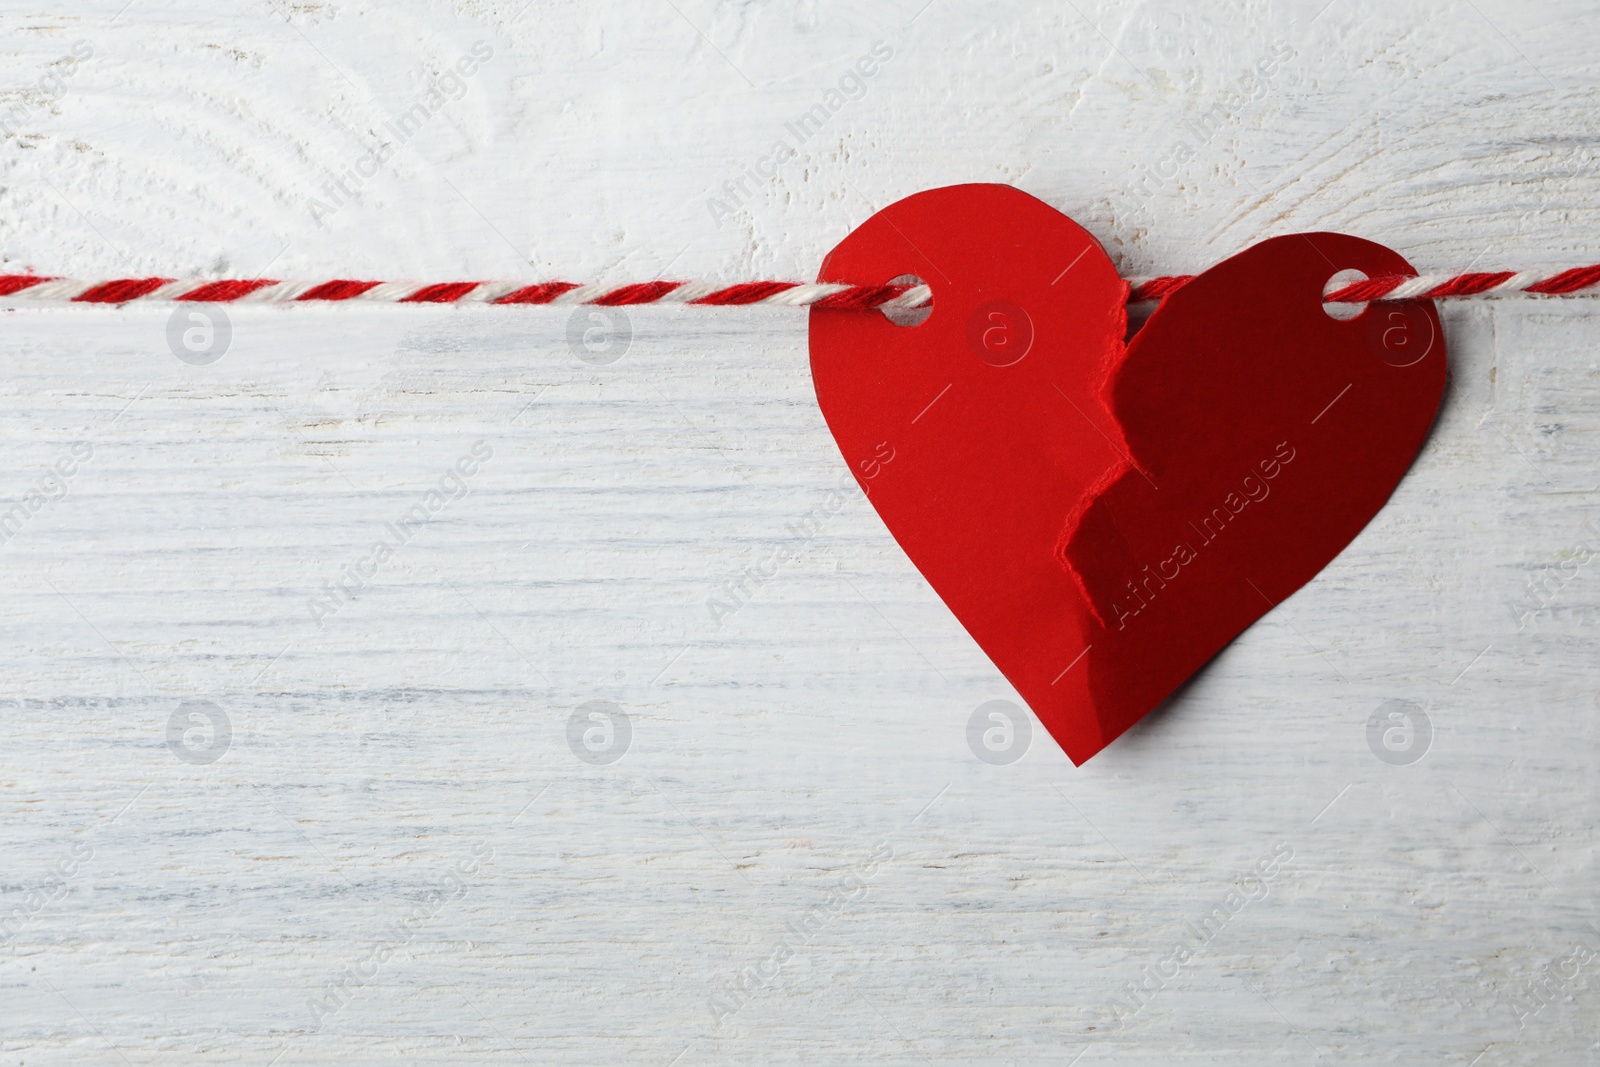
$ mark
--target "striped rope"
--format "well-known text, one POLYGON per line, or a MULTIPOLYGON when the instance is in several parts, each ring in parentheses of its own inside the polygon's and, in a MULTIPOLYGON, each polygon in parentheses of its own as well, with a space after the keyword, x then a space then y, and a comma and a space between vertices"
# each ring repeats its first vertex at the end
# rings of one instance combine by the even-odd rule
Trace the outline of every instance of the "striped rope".
MULTIPOLYGON (((911 310, 933 303, 928 285, 861 285, 760 281, 727 285, 689 281, 657 281, 608 285, 589 285, 560 281, 532 284, 498 281, 467 281, 430 283, 335 280, 314 282, 267 279, 198 281, 155 277, 89 281, 37 275, 0 275, 0 295, 22 301, 121 304, 133 301, 185 301, 215 303, 263 303, 357 301, 387 303, 451 303, 614 306, 665 303, 711 306, 759 305, 838 310, 911 310)), ((1559 296, 1600 293, 1600 264, 1547 272, 1484 272, 1447 275, 1381 276, 1350 284, 1324 294, 1325 303, 1358 303, 1377 300, 1495 297, 1518 295, 1559 296)), ((1159 301, 1180 289, 1193 275, 1129 279, 1129 302, 1159 301)))
POLYGON ((186 301, 216 303, 272 303, 322 301, 354 301, 388 303, 453 303, 615 306, 660 303, 724 306, 763 305, 838 310, 915 309, 931 303, 930 287, 898 284, 860 285, 759 281, 724 286, 706 282, 659 281, 610 285, 585 285, 561 281, 534 284, 487 281, 424 283, 341 280, 307 282, 266 279, 196 282, 157 277, 92 281, 30 275, 0 275, 0 296, 32 301, 121 304, 133 301, 186 301))
MULTIPOLYGON (((1323 299, 1329 303, 1363 303, 1369 301, 1476 297, 1600 295, 1600 264, 1560 270, 1515 272, 1509 271, 1408 276, 1396 275, 1380 276, 1349 284, 1325 293, 1323 299)), ((1194 275, 1130 279, 1130 302, 1161 300, 1191 280, 1194 275)))
POLYGON ((1386 276, 1353 283, 1326 295, 1323 299, 1328 302, 1362 302, 1381 299, 1427 299, 1483 296, 1489 297, 1527 294, 1561 296, 1590 292, 1600 286, 1600 264, 1555 271, 1495 272, 1462 273, 1453 275, 1386 276))

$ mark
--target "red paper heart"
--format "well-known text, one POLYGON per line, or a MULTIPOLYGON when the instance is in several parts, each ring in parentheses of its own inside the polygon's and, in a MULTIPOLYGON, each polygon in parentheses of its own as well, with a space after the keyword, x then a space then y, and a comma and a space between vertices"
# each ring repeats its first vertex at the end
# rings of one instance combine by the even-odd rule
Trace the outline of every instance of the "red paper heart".
POLYGON ((875 214, 837 246, 822 266, 818 281, 882 282, 917 274, 933 288, 933 312, 920 326, 898 326, 879 314, 814 309, 810 317, 811 363, 819 403, 845 459, 897 542, 1077 765, 1088 759, 1152 709, 1239 633, 1311 578, 1349 543, 1386 501, 1424 440, 1440 401, 1447 369, 1442 330, 1431 301, 1374 304, 1352 321, 1337 321, 1325 312, 1320 295, 1333 273, 1352 268, 1370 275, 1415 273, 1396 252, 1344 234, 1316 233, 1269 239, 1208 270, 1167 299, 1125 348, 1127 287, 1095 239, 1070 219, 1031 196, 1002 185, 964 185, 916 194, 875 214))

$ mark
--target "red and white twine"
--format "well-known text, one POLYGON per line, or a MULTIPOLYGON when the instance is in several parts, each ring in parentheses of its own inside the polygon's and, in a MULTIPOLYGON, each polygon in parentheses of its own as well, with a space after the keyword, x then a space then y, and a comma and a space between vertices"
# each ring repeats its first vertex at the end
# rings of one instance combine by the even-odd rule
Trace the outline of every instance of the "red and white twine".
POLYGON ((480 281, 429 283, 344 280, 316 281, 245 280, 183 281, 166 278, 79 280, 28 275, 0 275, 0 297, 16 297, 31 301, 121 304, 132 301, 187 301, 213 303, 271 303, 321 301, 357 301, 387 303, 472 303, 506 305, 593 305, 612 306, 665 303, 717 306, 761 305, 837 309, 918 308, 931 302, 929 287, 892 284, 871 286, 762 281, 726 285, 691 281, 657 281, 610 285, 589 285, 560 281, 540 283, 480 281))
MULTIPOLYGON (((1600 264, 1559 270, 1536 272, 1478 272, 1411 276, 1393 275, 1376 277, 1354 282, 1326 292, 1323 298, 1326 303, 1360 303, 1377 300, 1426 299, 1476 297, 1600 295, 1600 264)), ((1194 276, 1179 276, 1130 279, 1130 302, 1160 300, 1192 280, 1194 276)))
MULTIPOLYGON (((392 303, 613 306, 674 303, 701 306, 772 306, 853 310, 922 308, 933 301, 929 285, 859 285, 763 281, 725 285, 701 281, 655 281, 609 285, 590 285, 561 281, 532 284, 502 281, 464 281, 433 283, 360 281, 356 280, 290 281, 271 279, 195 281, 159 277, 86 280, 30 275, 0 275, 0 297, 22 301, 121 304, 134 301, 182 301, 216 303, 267 303, 353 301, 392 303)), ((1599 264, 1556 271, 1494 272, 1377 277, 1355 282, 1324 294, 1325 302, 1341 303, 1428 298, 1491 297, 1520 295, 1563 296, 1600 293, 1599 264)), ((1129 279, 1129 302, 1161 300, 1191 280, 1193 275, 1129 279)))
MULTIPOLYGON (((1478 272, 1411 276, 1393 275, 1376 277, 1354 282, 1326 292, 1323 298, 1327 303, 1360 303, 1377 300, 1426 299, 1474 297, 1600 295, 1600 264, 1542 272, 1478 272)), ((1130 302, 1161 300, 1194 278, 1194 275, 1130 279, 1130 302)))

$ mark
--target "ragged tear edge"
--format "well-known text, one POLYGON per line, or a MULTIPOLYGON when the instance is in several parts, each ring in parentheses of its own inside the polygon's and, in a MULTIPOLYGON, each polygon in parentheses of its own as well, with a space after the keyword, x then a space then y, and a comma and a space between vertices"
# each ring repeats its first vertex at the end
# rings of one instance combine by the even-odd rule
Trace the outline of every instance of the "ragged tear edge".
MULTIPOLYGON (((1117 415, 1113 390, 1115 380, 1129 357, 1131 346, 1126 337, 1128 316, 1127 299, 1131 292, 1131 284, 1122 279, 1119 297, 1114 313, 1114 343, 1099 369, 1098 399, 1116 432, 1117 440, 1110 443, 1119 454, 1118 461, 1086 491, 1064 520, 1062 532, 1052 551, 1054 558, 1072 579, 1081 599, 1101 629, 1109 629, 1108 623, 1089 592, 1085 577, 1073 563, 1068 550, 1089 511, 1107 495, 1111 488, 1131 472, 1137 472, 1155 485, 1153 471, 1140 461, 1117 415)), ((1145 326, 1163 309, 1159 307, 1146 319, 1145 326)))
POLYGON ((1087 515, 1122 478, 1137 468, 1125 461, 1120 461, 1097 480, 1068 515, 1061 534, 1053 550, 1053 556, 1070 577, 1089 612, 1102 629, 1110 629, 1089 591, 1085 577, 1073 563, 1070 553, 1071 546, 1087 515))

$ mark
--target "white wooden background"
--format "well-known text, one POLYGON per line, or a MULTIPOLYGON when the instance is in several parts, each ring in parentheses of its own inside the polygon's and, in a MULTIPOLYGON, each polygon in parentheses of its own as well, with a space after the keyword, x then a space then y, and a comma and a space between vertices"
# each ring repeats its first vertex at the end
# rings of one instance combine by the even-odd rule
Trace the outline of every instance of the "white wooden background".
MULTIPOLYGON (((857 490, 830 498, 845 472, 811 396, 802 313, 636 309, 625 355, 607 366, 576 359, 561 309, 235 308, 226 355, 203 367, 173 357, 164 307, 7 311, 0 318, 0 498, 39 506, 0 551, 0 1058, 5 1063, 360 1063, 1583 1064, 1600 1056, 1597 613, 1600 379, 1596 301, 1459 304, 1444 311, 1454 380, 1434 433, 1388 508, 1317 580, 1238 639, 1163 709, 1080 770, 1037 728, 1020 762, 982 763, 966 742, 973 709, 1013 693, 899 552, 857 490), (493 453, 360 593, 317 625, 307 604, 480 441, 493 453), (1293 853, 1208 944, 1123 1019, 1113 1005, 1273 850, 1293 853), (1434 736, 1421 761, 1392 766, 1368 748, 1367 719, 1391 699, 1425 708, 1434 736), (599 699, 623 709, 632 738, 614 763, 580 761, 567 739, 574 709, 599 699), (717 627, 706 600, 775 557, 779 571, 717 627), (1529 581, 1544 582, 1548 607, 1518 621, 1529 581), (209 700, 227 731, 187 719, 209 700), (819 509, 815 537, 790 529, 819 509)), ((1482 0, 1185 3, 919 0, 272 2, 10 0, 0 14, 0 251, 6 269, 97 275, 580 279, 811 277, 824 252, 875 209, 922 188, 972 179, 1017 183, 1091 228, 1126 274, 1193 272, 1265 236, 1328 227, 1388 243, 1426 271, 1600 261, 1600 20, 1592 3, 1482 0), (768 181, 727 190, 880 41, 893 54, 768 181), (480 40, 493 56, 403 145, 383 131, 480 40), (331 214, 314 203, 383 139, 397 150, 331 214)))

